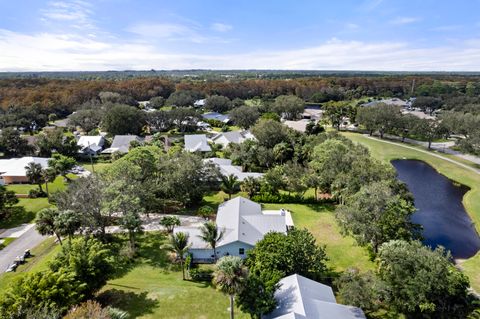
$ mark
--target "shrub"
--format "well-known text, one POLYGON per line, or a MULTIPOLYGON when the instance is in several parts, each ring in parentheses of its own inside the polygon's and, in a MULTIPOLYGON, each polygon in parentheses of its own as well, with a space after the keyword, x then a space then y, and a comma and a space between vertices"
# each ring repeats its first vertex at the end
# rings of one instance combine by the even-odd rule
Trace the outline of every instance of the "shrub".
POLYGON ((202 217, 206 218, 210 218, 211 217, 215 214, 215 210, 211 206, 205 205, 203 206, 202 206, 198 209, 197 214, 202 217))
POLYGON ((30 198, 34 198, 47 197, 47 194, 45 192, 41 191, 38 189, 31 189, 29 192, 28 197, 30 198))
POLYGON ((191 268, 189 272, 191 280, 196 281, 211 281, 213 277, 213 271, 210 269, 205 269, 195 268, 191 268))
POLYGON ((313 197, 304 197, 300 195, 278 194, 272 194, 265 192, 259 194, 252 197, 252 201, 264 203, 298 203, 307 204, 330 203, 334 203, 335 200, 328 198, 322 199, 318 199, 318 200, 313 197))

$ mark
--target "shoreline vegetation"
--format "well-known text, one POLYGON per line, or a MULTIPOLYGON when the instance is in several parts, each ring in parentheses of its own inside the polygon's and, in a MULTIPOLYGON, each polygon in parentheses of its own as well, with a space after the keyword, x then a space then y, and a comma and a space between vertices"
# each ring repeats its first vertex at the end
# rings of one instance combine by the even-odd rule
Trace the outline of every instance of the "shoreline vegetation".
MULTIPOLYGON (((370 138, 358 133, 342 132, 341 134, 353 141, 368 147, 372 155, 376 158, 389 163, 393 160, 398 159, 407 159, 420 160, 426 162, 438 172, 452 181, 463 185, 469 188, 463 198, 462 202, 468 214, 472 220, 478 233, 480 233, 480 174, 473 174, 465 168, 457 164, 450 162, 447 157, 443 159, 434 155, 439 155, 433 152, 425 153, 409 147, 405 147, 399 143, 381 140, 376 138, 370 138)), ((480 251, 477 254, 469 259, 457 260, 457 264, 465 273, 470 279, 472 288, 476 291, 480 291, 480 251)))

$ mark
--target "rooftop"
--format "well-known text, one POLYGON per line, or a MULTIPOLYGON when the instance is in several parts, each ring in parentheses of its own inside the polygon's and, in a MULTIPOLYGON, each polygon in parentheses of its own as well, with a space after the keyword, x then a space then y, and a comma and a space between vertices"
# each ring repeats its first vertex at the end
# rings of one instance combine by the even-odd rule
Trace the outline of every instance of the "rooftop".
POLYGON ((299 275, 295 274, 284 278, 279 282, 280 287, 275 293, 275 297, 278 303, 276 309, 271 313, 263 317, 265 319, 295 318, 310 319, 355 319, 365 318, 362 310, 358 308, 354 307, 337 304, 332 289, 328 286, 299 275))
POLYGON ((203 152, 207 152, 211 151, 211 148, 208 144, 207 138, 205 134, 198 134, 194 135, 186 135, 184 136, 185 146, 185 150, 192 152, 198 151, 203 152))
POLYGON ((24 157, 20 158, 15 158, 3 160, 0 160, 0 176, 26 176, 26 172, 25 168, 28 164, 33 162, 39 164, 44 168, 48 167, 48 158, 34 157, 24 157))

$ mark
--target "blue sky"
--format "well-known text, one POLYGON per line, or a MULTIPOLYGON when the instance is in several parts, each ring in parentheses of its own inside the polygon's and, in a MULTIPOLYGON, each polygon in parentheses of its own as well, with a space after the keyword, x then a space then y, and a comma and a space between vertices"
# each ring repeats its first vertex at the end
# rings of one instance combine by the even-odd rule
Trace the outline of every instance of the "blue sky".
POLYGON ((202 68, 207 69, 304 69, 329 70, 480 71, 480 0, 443 1, 439 0, 337 0, 333 1, 285 0, 214 0, 200 1, 172 0, 168 1, 122 0, 55 0, 51 1, 31 0, 0 0, 0 71, 166 69, 202 68))

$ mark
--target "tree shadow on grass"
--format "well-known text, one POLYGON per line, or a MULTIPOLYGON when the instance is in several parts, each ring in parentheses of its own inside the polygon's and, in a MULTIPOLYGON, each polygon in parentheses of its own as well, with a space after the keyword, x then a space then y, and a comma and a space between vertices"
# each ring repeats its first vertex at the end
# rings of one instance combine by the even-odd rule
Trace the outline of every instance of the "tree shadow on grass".
POLYGON ((317 204, 305 204, 308 208, 318 213, 321 213, 326 211, 330 212, 334 212, 335 208, 335 205, 333 204, 327 203, 325 204, 319 203, 317 204))
POLYGON ((6 214, 5 218, 2 218, 0 222, 0 228, 11 228, 16 227, 22 224, 31 222, 35 217, 35 213, 30 211, 25 211, 24 207, 18 206, 14 206, 6 209, 6 214))
POLYGON ((166 251, 162 247, 165 243, 165 235, 160 233, 144 233, 139 241, 138 254, 142 259, 146 263, 154 267, 159 267, 163 268, 168 266, 170 263, 168 255, 166 251))
POLYGON ((99 294, 96 299, 104 306, 111 306, 128 312, 131 318, 136 318, 148 314, 152 314, 158 305, 158 301, 147 297, 147 292, 138 293, 126 291, 115 289, 109 289, 99 294))

